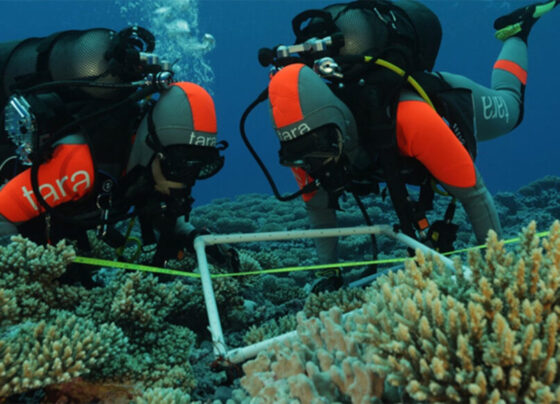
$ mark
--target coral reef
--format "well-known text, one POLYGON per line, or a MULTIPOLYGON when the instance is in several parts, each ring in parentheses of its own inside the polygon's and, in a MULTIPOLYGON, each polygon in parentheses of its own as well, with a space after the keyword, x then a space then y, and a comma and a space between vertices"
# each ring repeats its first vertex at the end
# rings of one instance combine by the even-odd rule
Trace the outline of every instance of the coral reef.
POLYGON ((68 306, 68 302, 80 295, 73 287, 57 287, 56 278, 62 275, 75 256, 72 248, 61 242, 54 246, 39 246, 17 235, 8 246, 0 247, 0 300, 2 307, 0 314, 0 352, 2 359, 0 366, 0 398, 32 389, 66 381, 81 375, 93 374, 112 362, 122 352, 126 352, 127 340, 122 331, 113 324, 96 324, 90 319, 82 318, 59 308, 68 306))
POLYGON ((141 396, 135 398, 132 401, 133 404, 187 404, 192 403, 190 395, 185 395, 182 391, 178 389, 164 388, 150 388, 145 391, 141 396))
POLYGON ((251 326, 245 335, 243 340, 246 346, 280 335, 284 333, 293 331, 297 325, 296 315, 287 315, 276 319, 271 319, 258 326, 251 326))
POLYGON ((112 324, 104 324, 99 327, 90 320, 83 319, 66 312, 59 312, 58 315, 51 313, 47 317, 55 316, 54 319, 44 320, 37 323, 27 322, 14 326, 3 328, 0 343, 0 352, 2 359, 0 366, 0 397, 3 397, 56 383, 64 382, 76 377, 98 371, 106 366, 117 356, 126 350, 126 339, 122 331, 112 324))
POLYGON ((403 400, 447 402, 560 402, 560 376, 556 369, 560 354, 558 347, 558 300, 560 296, 560 221, 551 226, 549 237, 539 240, 536 234, 536 225, 533 221, 522 233, 520 245, 515 254, 507 251, 494 233, 489 232, 488 245, 484 258, 478 251, 470 252, 468 260, 472 273, 464 273, 460 261, 456 258, 455 275, 450 274, 441 263, 418 252, 415 259, 407 262, 405 269, 382 277, 365 291, 367 302, 359 309, 343 317, 341 309, 335 307, 307 320, 302 312, 298 316, 298 337, 260 353, 256 359, 244 365, 245 376, 240 383, 256 402, 279 402, 297 399, 303 402, 330 402, 334 401, 371 402, 390 392, 389 386, 398 386, 403 400))
MULTIPOLYGON (((306 298, 302 311, 308 317, 319 316, 320 312, 327 310, 332 307, 336 307, 345 312, 349 312, 362 306, 365 302, 365 291, 362 289, 341 289, 331 292, 322 292, 318 294, 311 294, 306 298)), ((257 326, 253 324, 244 336, 244 342, 246 345, 258 342, 296 329, 297 324, 296 315, 292 314, 288 314, 279 318, 273 318, 257 326)), ((291 289, 298 292, 294 298, 303 299, 304 292, 300 289, 291 289)), ((284 294, 282 299, 278 299, 277 304, 287 299, 284 294)), ((264 290, 276 290, 272 287, 264 290)), ((274 303, 276 299, 272 298, 270 300, 274 303)))
MULTIPOLYGON (((210 402, 214 400, 257 403, 294 400, 322 402, 428 401, 515 402, 558 402, 557 304, 559 224, 553 226, 549 237, 537 241, 534 233, 557 217, 560 179, 548 176, 513 193, 496 194, 496 204, 504 224, 504 237, 515 236, 531 216, 537 221, 525 230, 519 250, 508 249, 492 235, 486 254, 471 253, 464 263, 473 270, 464 274, 458 260, 455 275, 443 270, 433 258, 419 256, 400 271, 387 274, 367 289, 349 289, 308 296, 304 286, 313 278, 312 271, 212 279, 227 345, 236 348, 298 328, 298 338, 263 353, 245 366, 244 391, 226 370, 217 371, 209 366, 215 360, 207 329, 207 317, 199 279, 153 275, 105 268, 94 269, 96 285, 87 289, 78 283, 68 284, 68 270, 92 271, 72 263, 76 252, 67 244, 40 247, 18 236, 0 250, 0 387, 1 402, 210 402)), ((306 212, 300 200, 282 204, 268 195, 247 195, 216 201, 193 210, 193 223, 210 227, 214 232, 307 229, 306 212), (222 229, 215 227, 217 218, 230 222, 222 229)), ((236 245, 244 272, 317 263, 311 239, 236 245)), ((362 260, 371 256, 369 237, 350 237, 339 240, 342 260, 362 260)), ((377 197, 363 199, 375 223, 395 223, 389 203, 377 197)), ((351 201, 343 201, 338 223, 343 226, 362 224, 360 213, 351 201)), ((474 245, 474 239, 462 209, 458 209, 455 221, 461 225, 456 247, 474 245)), ((404 250, 390 239, 379 237, 380 258, 404 256, 404 250)), ((196 260, 189 254, 185 259, 168 262, 171 268, 196 272, 196 260)), ((115 251, 95 241, 93 256, 115 259, 115 251)), ((136 258, 133 244, 125 250, 124 258, 136 262, 150 261, 150 252, 136 258)), ((446 206, 446 200, 435 205, 434 217, 439 217, 446 206)), ((211 264, 211 273, 223 273, 229 270, 211 264)), ((346 281, 355 274, 344 272, 346 281)))
POLYGON ((323 311, 328 310, 332 307, 337 307, 344 313, 351 311, 360 307, 366 302, 366 295, 364 289, 352 288, 354 289, 341 289, 331 292, 322 292, 318 294, 311 294, 307 299, 303 310, 305 315, 308 317, 316 317, 323 311))
POLYGON ((106 287, 93 290, 76 308, 76 313, 81 316, 92 319, 101 324, 109 322, 117 325, 128 337, 128 352, 122 355, 120 359, 103 368, 102 379, 111 378, 115 380, 132 380, 141 381, 145 386, 158 387, 182 388, 187 392, 194 388, 195 382, 189 362, 190 349, 194 342, 195 336, 188 328, 170 323, 168 319, 176 313, 182 313, 186 305, 190 302, 188 286, 177 280, 171 283, 159 283, 156 277, 145 273, 117 271, 106 287))
POLYGON ((141 387, 180 388, 185 395, 195 387, 195 379, 189 362, 190 348, 194 342, 195 334, 186 327, 168 322, 174 313, 182 311, 189 299, 187 286, 177 281, 170 284, 159 283, 154 276, 141 273, 127 273, 123 271, 112 271, 107 286, 89 289, 61 284, 59 280, 75 257, 74 249, 62 242, 55 246, 39 246, 21 237, 13 237, 11 244, 0 248, 0 300, 2 307, 0 314, 0 397, 5 397, 43 387, 71 381, 79 377, 97 386, 119 381, 126 383, 132 380, 141 387))

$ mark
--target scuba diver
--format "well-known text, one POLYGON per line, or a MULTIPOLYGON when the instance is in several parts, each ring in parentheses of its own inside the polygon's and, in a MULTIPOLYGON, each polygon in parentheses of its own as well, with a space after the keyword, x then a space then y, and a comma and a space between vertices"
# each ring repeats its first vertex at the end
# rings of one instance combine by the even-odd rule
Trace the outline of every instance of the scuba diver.
MULTIPOLYGON (((504 43, 493 68, 490 89, 462 76, 446 72, 432 72, 441 39, 441 30, 438 18, 421 3, 411 0, 373 0, 330 5, 321 10, 308 10, 295 17, 292 24, 296 38, 295 45, 260 50, 259 59, 264 66, 274 65, 267 93, 259 99, 268 97, 272 122, 280 143, 280 163, 291 168, 299 185, 304 200, 312 228, 335 228, 339 197, 346 192, 359 196, 379 192, 379 183, 385 183, 399 221, 397 229, 442 252, 451 251, 458 227, 451 222, 457 199, 463 206, 479 243, 483 243, 490 229, 501 235, 501 225, 492 197, 475 165, 476 143, 506 134, 520 124, 523 116, 524 93, 527 77, 527 40, 534 23, 558 4, 556 0, 523 7, 495 20, 496 37, 504 43), (442 220, 429 224, 424 213, 433 207, 434 183, 442 186, 453 198, 442 220), (419 199, 413 199, 405 187, 410 184, 420 186, 419 199)), ((334 290, 344 285, 339 268, 320 272, 312 291, 334 290)), ((318 256, 321 263, 337 262, 337 238, 315 239, 318 256)))
MULTIPOLYGON (((86 251, 90 248, 86 230, 95 229, 98 238, 115 248, 123 248, 128 240, 117 227, 118 222, 131 218, 139 218, 144 246, 157 244, 151 265, 161 265, 184 249, 192 249, 193 237, 206 231, 194 228, 188 221, 193 201, 191 192, 195 182, 213 176, 223 167, 224 157, 219 153, 227 147, 226 141, 217 142, 217 123, 213 99, 206 90, 194 83, 174 81, 170 64, 154 53, 155 39, 149 31, 134 25, 119 32, 108 29, 59 32, 45 38, 34 38, 0 44, 0 99, 4 113, 2 119, 4 132, 0 143, 0 237, 19 233, 38 243, 52 243, 64 238, 76 240, 78 248, 86 251)), ((239 261, 234 250, 217 249, 209 252, 219 263, 236 267, 239 261)))

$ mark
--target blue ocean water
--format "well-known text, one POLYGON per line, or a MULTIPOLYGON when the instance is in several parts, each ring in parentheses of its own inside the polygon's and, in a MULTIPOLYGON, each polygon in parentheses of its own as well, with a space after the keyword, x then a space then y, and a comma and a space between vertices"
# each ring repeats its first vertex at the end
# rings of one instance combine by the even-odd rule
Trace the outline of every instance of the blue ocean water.
MULTIPOLYGON (((180 78, 197 82, 207 88, 214 96, 218 117, 219 137, 229 142, 224 169, 216 177, 197 183, 193 193, 198 205, 214 199, 248 193, 271 193, 268 183, 242 142, 239 132, 239 120, 244 110, 267 85, 269 71, 257 62, 258 48, 292 43, 291 18, 307 8, 321 8, 333 2, 321 0, 161 0, 157 1, 87 0, 74 1, 58 0, 4 1, 0 3, 1 26, 0 41, 22 39, 31 36, 45 36, 55 31, 96 27, 106 27, 118 30, 130 23, 153 26, 156 37, 165 38, 165 46, 157 48, 182 54, 180 78), (203 40, 207 32, 216 40, 214 49, 203 40), (208 45, 208 53, 198 48, 208 45)), ((560 133, 559 108, 560 78, 555 70, 560 64, 560 46, 557 41, 559 32, 560 10, 555 10, 537 23, 531 34, 529 42, 529 78, 526 94, 525 115, 523 123, 511 133, 500 138, 479 144, 479 154, 476 163, 491 192, 512 191, 543 176, 559 174, 558 154, 560 133)), ((495 18, 530 2, 493 0, 465 1, 424 1, 441 19, 444 34, 436 69, 465 75, 484 85, 489 85, 492 66, 502 44, 494 38, 492 24, 495 18)), ((277 155, 279 143, 271 127, 267 108, 264 103, 256 109, 247 121, 247 135, 274 177, 282 193, 295 191, 296 185, 289 170, 279 165, 277 155)))

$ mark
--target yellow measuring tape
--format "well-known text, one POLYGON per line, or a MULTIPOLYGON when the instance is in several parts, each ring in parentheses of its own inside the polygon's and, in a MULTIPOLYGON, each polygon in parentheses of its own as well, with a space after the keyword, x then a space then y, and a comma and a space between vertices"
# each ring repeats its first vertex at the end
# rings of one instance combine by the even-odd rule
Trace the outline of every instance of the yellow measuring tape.
MULTIPOLYGON (((404 262, 411 259, 410 256, 405 258, 392 258, 388 259, 337 263, 295 267, 274 268, 272 269, 222 274, 212 274, 211 278, 237 277, 244 276, 304 271, 333 268, 341 268, 372 265, 377 264, 391 264, 404 262)), ((77 256, 74 261, 76 263, 104 267, 108 267, 156 273, 179 276, 194 278, 200 278, 200 274, 195 273, 169 269, 159 267, 107 260, 77 256)), ((446 252, 442 255, 451 255, 458 254, 473 250, 486 248, 486 244, 473 247, 446 252)), ((504 244, 509 244, 519 242, 520 237, 504 240, 504 244)), ((547 236, 550 232, 546 231, 535 234, 539 237, 547 236)))
POLYGON ((77 256, 74 261, 74 263, 84 264, 103 267, 108 267, 125 269, 142 271, 156 273, 190 277, 197 278, 201 275, 188 272, 181 271, 151 266, 108 260, 86 257, 77 256))

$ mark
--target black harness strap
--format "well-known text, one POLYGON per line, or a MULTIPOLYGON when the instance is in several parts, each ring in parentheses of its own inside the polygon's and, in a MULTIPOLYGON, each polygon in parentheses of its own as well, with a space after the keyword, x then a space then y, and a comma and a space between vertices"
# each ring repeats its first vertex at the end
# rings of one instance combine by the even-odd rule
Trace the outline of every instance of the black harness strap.
POLYGON ((380 154, 380 163, 385 174, 385 178, 390 197, 400 224, 400 230, 411 237, 417 238, 413 219, 414 211, 406 186, 400 174, 400 168, 398 162, 398 157, 395 152, 390 149, 380 154))

